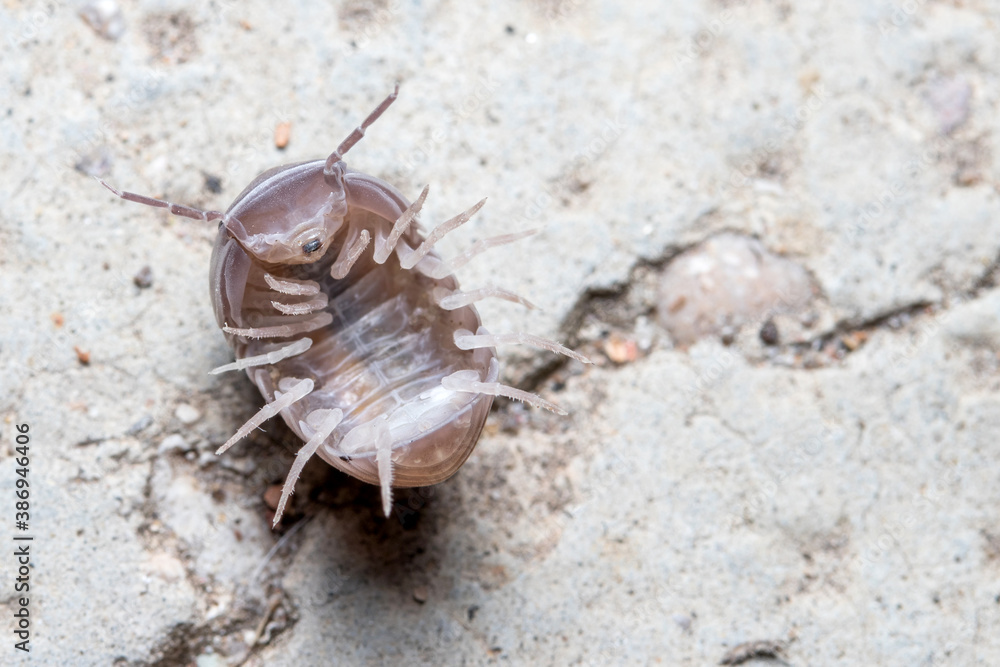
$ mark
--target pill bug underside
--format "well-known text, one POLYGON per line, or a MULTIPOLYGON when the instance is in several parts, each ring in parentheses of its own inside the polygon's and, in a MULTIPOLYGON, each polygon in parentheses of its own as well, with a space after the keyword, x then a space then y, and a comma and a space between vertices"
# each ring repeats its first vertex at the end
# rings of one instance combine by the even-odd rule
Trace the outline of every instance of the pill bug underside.
POLYGON ((485 199, 422 236, 417 218, 429 188, 412 203, 388 183, 348 168, 343 157, 396 98, 398 87, 326 159, 281 166, 265 171, 247 186, 225 213, 196 209, 102 185, 123 199, 169 210, 176 215, 220 223, 210 270, 210 287, 216 318, 237 358, 212 373, 244 369, 268 402, 217 451, 221 454, 269 418, 279 415, 304 442, 286 479, 274 520, 277 525, 304 465, 314 453, 349 475, 381 486, 384 512, 391 513, 391 488, 436 484, 451 476, 467 458, 477 442, 494 397, 505 396, 565 415, 561 408, 533 394, 499 383, 498 344, 527 344, 589 363, 588 359, 552 341, 523 333, 492 335, 483 326, 473 303, 484 298, 500 298, 532 307, 523 297, 492 285, 462 293, 453 272, 482 251, 532 235, 534 230, 484 238, 445 262, 433 247, 443 236, 465 223, 484 205, 485 199))

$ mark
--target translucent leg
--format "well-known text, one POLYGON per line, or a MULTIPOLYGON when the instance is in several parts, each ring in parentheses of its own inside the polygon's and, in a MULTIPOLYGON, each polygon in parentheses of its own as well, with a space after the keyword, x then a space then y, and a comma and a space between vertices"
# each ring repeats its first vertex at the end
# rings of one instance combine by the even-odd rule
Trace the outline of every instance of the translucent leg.
POLYGON ((267 273, 264 273, 265 282, 274 290, 280 293, 290 295, 306 295, 311 296, 319 293, 320 289, 319 282, 308 280, 279 279, 267 273))
POLYGON ((400 259, 401 266, 405 269, 411 269, 425 256, 429 253, 435 244, 448 233, 469 221, 474 214, 479 211, 486 202, 485 198, 468 210, 448 220, 432 230, 426 239, 415 251, 400 259))
POLYGON ((457 291, 452 292, 442 287, 435 288, 433 295, 439 306, 446 310, 453 310, 487 298, 498 298, 520 304, 530 309, 536 309, 535 305, 526 299, 505 289, 493 285, 466 292, 457 291))
POLYGON ((216 375, 225 372, 242 370, 251 367, 273 364, 290 357, 303 353, 311 347, 313 341, 309 338, 303 338, 273 351, 263 354, 245 358, 213 369, 209 374, 216 375))
POLYGON ((312 419, 317 412, 327 413, 322 419, 315 433, 299 451, 283 485, 282 494, 274 517, 273 526, 277 526, 282 516, 287 503, 294 490, 295 484, 305 465, 318 449, 326 440, 343 419, 343 412, 339 409, 315 411, 308 416, 312 419))
POLYGON ((236 328, 224 326, 223 331, 230 334, 255 339, 287 337, 310 332, 319 329, 332 323, 333 317, 331 313, 324 312, 311 319, 295 323, 255 328, 236 328))
POLYGON ((374 423, 376 458, 381 489, 381 496, 384 512, 386 517, 390 516, 392 505, 392 481, 393 477, 391 456, 392 450, 392 443, 391 436, 386 419, 382 417, 374 423))
POLYGON ((410 205, 396 221, 386 240, 382 243, 377 244, 374 254, 374 259, 376 263, 383 264, 391 254, 401 236, 408 228, 420 211, 429 191, 429 184, 423 190, 417 200, 410 205))
POLYGON ((454 340, 457 347, 463 350, 494 347, 507 344, 523 344, 561 354, 586 364, 594 363, 588 358, 553 341, 529 334, 523 333, 515 333, 494 335, 487 332, 484 328, 480 327, 479 332, 474 335, 470 330, 460 329, 454 333, 454 340))
POLYGON ((477 255, 491 248, 511 243, 536 234, 539 230, 527 230, 520 232, 496 236, 483 239, 475 243, 466 250, 450 260, 443 262, 429 273, 429 277, 440 280, 450 275, 466 264, 477 255))
POLYGON ((293 304, 288 304, 276 301, 271 302, 272 306, 281 313, 288 315, 303 315, 311 313, 316 310, 324 308, 328 305, 328 298, 326 294, 320 294, 315 297, 307 301, 293 304))
POLYGON ((337 259, 332 266, 330 273, 333 278, 338 279, 343 279, 349 272, 357 260, 370 242, 370 233, 366 230, 361 230, 360 234, 350 243, 345 245, 337 259))
MULTIPOLYGON (((554 404, 545 400, 534 394, 496 382, 482 382, 477 371, 471 370, 462 370, 442 378, 442 386, 451 391, 474 393, 495 396, 501 396, 516 400, 522 401, 536 407, 545 409, 560 415, 567 415, 566 411, 554 404)), ((492 359, 491 366, 497 363, 496 359, 492 359)))
POLYGON ((276 415, 282 410, 300 400, 310 393, 315 385, 312 379, 304 379, 299 381, 287 392, 283 394, 272 402, 265 405, 252 417, 222 446, 216 452, 217 456, 222 454, 237 442, 268 419, 276 415))

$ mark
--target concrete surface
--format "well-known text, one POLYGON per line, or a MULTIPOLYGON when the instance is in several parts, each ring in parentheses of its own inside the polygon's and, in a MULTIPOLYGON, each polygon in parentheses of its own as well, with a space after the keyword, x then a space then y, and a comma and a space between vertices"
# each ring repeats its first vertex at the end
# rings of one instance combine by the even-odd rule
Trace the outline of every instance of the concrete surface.
POLYGON ((717 664, 748 641, 777 641, 790 665, 1000 665, 1000 288, 1000 165, 1000 10, 994 2, 613 2, 570 0, 482 3, 341 0, 325 3, 150 0, 96 4, 81 18, 82 2, 9 2, 1 4, 0 125, 0 513, 4 545, 13 544, 14 424, 31 426, 32 652, 13 650, 14 559, 0 559, 4 664, 72 665, 581 664, 717 664), (350 154, 348 164, 397 184, 411 198, 430 183, 424 221, 438 222, 488 195, 485 211, 445 244, 447 254, 484 235, 543 225, 533 240, 488 253, 459 274, 468 287, 494 280, 538 302, 538 312, 490 302, 481 309, 491 331, 523 330, 564 340, 599 361, 589 369, 528 350, 504 349, 504 378, 567 406, 568 419, 498 404, 475 453, 456 477, 438 487, 400 493, 394 518, 380 519, 377 492, 311 462, 282 531, 270 531, 264 493, 283 478, 299 443, 275 422, 219 459, 212 453, 261 403, 246 377, 206 375, 231 358, 206 298, 213 227, 116 200, 88 176, 195 206, 225 207, 261 169, 329 152, 398 80, 401 98, 350 154), (682 345, 657 325, 660 276, 674 257, 723 232, 751 237, 809 273, 811 300, 793 312, 764 313, 732 331, 682 345), (291 124, 288 147, 274 146, 280 124, 291 124), (153 283, 141 289, 132 278, 148 265, 153 283))

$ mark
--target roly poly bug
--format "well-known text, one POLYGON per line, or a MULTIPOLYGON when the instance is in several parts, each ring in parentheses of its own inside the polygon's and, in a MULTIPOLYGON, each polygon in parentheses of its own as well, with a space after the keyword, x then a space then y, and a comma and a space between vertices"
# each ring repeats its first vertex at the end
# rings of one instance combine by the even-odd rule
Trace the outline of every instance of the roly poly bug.
POLYGON ((254 179, 224 213, 192 208, 104 186, 123 199, 170 210, 175 215, 220 223, 210 269, 210 287, 216 319, 235 352, 236 361, 211 371, 245 370, 267 403, 218 450, 219 455, 266 420, 278 414, 304 442, 287 476, 274 520, 277 525, 304 465, 315 453, 336 468, 367 483, 380 485, 384 514, 391 514, 391 488, 435 485, 454 474, 474 449, 495 396, 506 396, 565 415, 559 407, 535 395, 498 382, 497 344, 519 343, 547 349, 590 364, 587 358, 554 342, 522 333, 491 335, 483 326, 473 302, 493 296, 532 307, 525 299, 494 285, 462 293, 453 272, 481 251, 534 234, 531 230, 484 239, 447 262, 434 251, 435 242, 470 219, 485 204, 485 199, 432 230, 425 240, 413 224, 429 191, 427 186, 412 205, 394 186, 347 167, 343 157, 396 99, 398 86, 327 158, 271 168, 254 179))

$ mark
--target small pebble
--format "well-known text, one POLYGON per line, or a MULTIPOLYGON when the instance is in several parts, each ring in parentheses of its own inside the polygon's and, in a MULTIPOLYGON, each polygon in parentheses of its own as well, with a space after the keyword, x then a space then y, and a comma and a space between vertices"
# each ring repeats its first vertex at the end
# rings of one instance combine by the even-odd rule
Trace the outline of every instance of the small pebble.
POLYGON ((857 331, 841 336, 840 340, 843 345, 850 350, 853 351, 859 348, 868 338, 868 333, 863 331, 857 331))
POLYGON ((187 450, 188 444, 180 434, 172 434, 163 439, 157 450, 158 454, 165 454, 175 452, 181 452, 187 450))
POLYGON ((413 589, 412 595, 414 600, 419 603, 422 604, 426 602, 428 598, 429 592, 427 586, 418 586, 413 589))
POLYGON ((90 361, 90 355, 89 351, 84 350, 77 346, 74 346, 74 350, 77 356, 78 360, 81 365, 89 365, 90 361))
POLYGON ((638 357, 638 344, 634 339, 627 337, 616 332, 612 332, 604 342, 604 351, 607 357, 613 362, 617 364, 623 364, 635 361, 638 357))
POLYGON ((276 148, 283 149, 288 145, 290 138, 290 133, 291 123, 287 122, 282 122, 277 125, 274 135, 274 141, 276 148))
POLYGON ((180 404, 175 411, 175 415, 179 421, 186 425, 190 425, 198 421, 202 414, 195 408, 187 404, 180 404))
POLYGON ((64 325, 65 321, 64 317, 60 312, 56 312, 51 314, 51 320, 56 328, 60 328, 64 325))
POLYGON ((147 265, 143 267, 134 275, 133 280, 134 284, 141 289, 145 289, 151 287, 153 283, 153 276, 151 268, 147 265))
POLYGON ((205 188, 210 192, 214 194, 219 194, 222 190, 222 182, 220 177, 205 173, 207 174, 203 174, 205 188))
POLYGON ((725 654, 718 664, 723 665, 738 665, 756 658, 777 660, 783 655, 784 647, 784 642, 772 640, 761 640, 743 643, 735 647, 725 654))
POLYGON ((127 435, 135 435, 142 431, 152 424, 153 420, 152 416, 147 414, 142 417, 128 428, 125 433, 127 435))
POLYGON ((763 321, 772 313, 795 313, 808 306, 813 296, 810 276, 803 266, 768 249, 758 239, 733 233, 725 233, 710 238, 673 258, 663 270, 659 286, 657 317, 678 346, 687 346, 704 336, 716 335, 725 338, 728 327, 738 329, 746 322, 763 321))
POLYGON ((79 14, 90 27, 101 37, 110 41, 114 41, 121 37, 125 30, 125 24, 121 8, 115 0, 97 0, 86 3, 80 10, 79 14))
POLYGON ((929 103, 936 115, 940 132, 944 134, 949 134, 964 123, 969 118, 972 93, 971 84, 963 77, 937 79, 930 84, 927 96, 929 103))
POLYGON ((244 475, 249 475, 255 471, 257 467, 253 459, 248 457, 240 458, 233 456, 228 457, 218 457, 218 465, 224 468, 238 473, 244 475))
POLYGON ((769 319, 760 329, 759 336, 763 343, 770 346, 777 345, 780 339, 779 333, 776 325, 773 320, 769 319))
POLYGON ((228 663, 220 656, 217 653, 205 653, 197 656, 195 660, 195 667, 225 667, 228 663))

